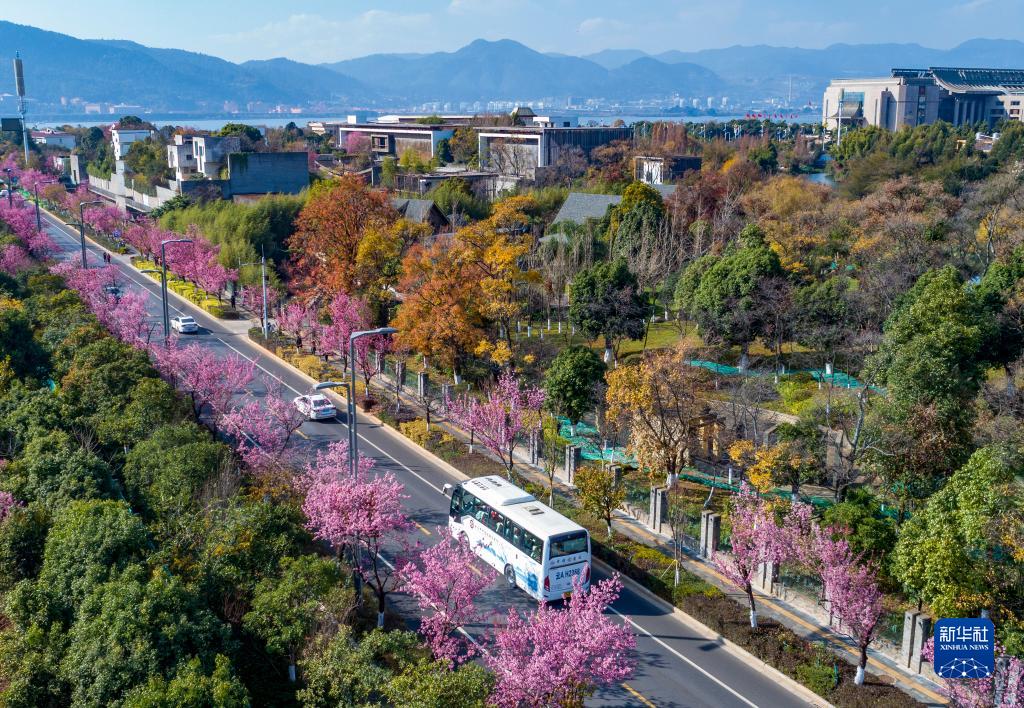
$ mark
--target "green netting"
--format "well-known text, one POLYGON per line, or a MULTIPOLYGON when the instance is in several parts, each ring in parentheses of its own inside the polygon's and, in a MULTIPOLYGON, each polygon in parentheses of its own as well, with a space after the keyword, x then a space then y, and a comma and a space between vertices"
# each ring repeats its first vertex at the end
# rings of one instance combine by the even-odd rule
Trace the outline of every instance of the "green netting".
MULTIPOLYGON (((805 373, 809 374, 817 381, 829 381, 836 386, 848 388, 856 388, 862 385, 859 381, 845 372, 837 371, 831 374, 821 369, 801 369, 785 371, 786 374, 805 373)), ((741 370, 737 367, 722 364, 715 362, 700 360, 690 360, 686 363, 692 366, 706 369, 725 376, 733 376, 742 374, 741 370)), ((746 373, 749 375, 760 376, 774 375, 767 372, 752 371, 748 369, 746 373)))
POLYGON ((636 465, 636 461, 634 457, 628 454, 623 447, 610 446, 605 450, 600 441, 600 436, 596 428, 583 422, 578 423, 575 427, 575 434, 572 434, 572 427, 568 418, 559 417, 559 435, 569 441, 570 444, 580 448, 582 458, 591 461, 603 461, 611 463, 636 465))

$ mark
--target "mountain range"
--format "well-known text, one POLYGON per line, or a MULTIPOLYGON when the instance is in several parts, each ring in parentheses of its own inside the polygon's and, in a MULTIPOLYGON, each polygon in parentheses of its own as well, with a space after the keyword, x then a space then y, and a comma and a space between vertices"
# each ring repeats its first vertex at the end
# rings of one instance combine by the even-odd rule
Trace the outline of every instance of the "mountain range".
MULTIPOLYGON (((314 65, 281 58, 235 63, 201 53, 149 47, 125 40, 87 40, 0 20, 0 46, 19 50, 24 60, 28 94, 34 105, 56 107, 75 96, 87 102, 137 105, 153 111, 199 112, 222 111, 226 101, 243 108, 252 101, 268 105, 394 108, 427 101, 558 100, 598 97, 613 101, 631 101, 679 95, 694 97, 729 95, 732 104, 792 94, 794 102, 818 101, 829 78, 860 75, 885 75, 892 66, 917 67, 951 65, 1014 68, 1024 64, 1024 43, 1011 40, 974 39, 946 51, 914 44, 834 45, 823 50, 749 45, 690 52, 674 50, 653 55, 637 49, 610 49, 583 57, 541 53, 513 40, 475 41, 455 51, 420 54, 376 54, 350 60, 314 65)), ((0 78, 0 94, 13 92, 13 77, 0 78)), ((7 100, 0 104, 7 113, 7 100)))

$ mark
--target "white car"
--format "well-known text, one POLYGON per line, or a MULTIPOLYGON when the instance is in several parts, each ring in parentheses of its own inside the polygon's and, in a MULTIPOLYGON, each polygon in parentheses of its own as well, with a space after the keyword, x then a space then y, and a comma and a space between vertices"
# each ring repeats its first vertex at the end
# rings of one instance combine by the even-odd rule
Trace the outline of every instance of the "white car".
POLYGON ((182 334, 197 333, 199 329, 198 325, 192 316, 182 315, 170 319, 171 328, 177 332, 182 334))
POLYGON ((296 397, 293 401, 298 411, 311 420, 316 420, 332 418, 337 415, 337 411, 335 407, 327 397, 321 394, 311 394, 296 397))

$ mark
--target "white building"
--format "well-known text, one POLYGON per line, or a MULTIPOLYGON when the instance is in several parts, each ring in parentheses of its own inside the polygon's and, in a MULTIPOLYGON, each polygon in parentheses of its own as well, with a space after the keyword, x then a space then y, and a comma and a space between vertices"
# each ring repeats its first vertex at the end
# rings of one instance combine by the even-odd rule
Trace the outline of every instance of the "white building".
POLYGON ((128 153, 132 143, 137 141, 144 140, 152 135, 153 131, 146 129, 126 129, 114 127, 111 131, 112 144, 114 153, 114 160, 123 160, 128 153))
POLYGON ((34 130, 30 132, 31 137, 34 142, 41 145, 53 146, 65 149, 73 149, 76 145, 76 138, 73 134, 48 128, 41 130, 34 130))

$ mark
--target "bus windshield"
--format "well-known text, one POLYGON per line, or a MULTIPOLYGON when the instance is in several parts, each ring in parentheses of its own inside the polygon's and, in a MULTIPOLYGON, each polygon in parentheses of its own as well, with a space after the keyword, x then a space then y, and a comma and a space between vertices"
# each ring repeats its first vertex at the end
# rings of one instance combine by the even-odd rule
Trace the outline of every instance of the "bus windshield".
POLYGON ((549 558, 553 559, 564 556, 588 552, 587 531, 577 531, 551 538, 550 543, 550 547, 549 558))

